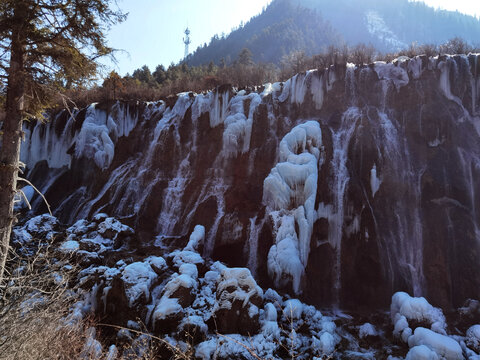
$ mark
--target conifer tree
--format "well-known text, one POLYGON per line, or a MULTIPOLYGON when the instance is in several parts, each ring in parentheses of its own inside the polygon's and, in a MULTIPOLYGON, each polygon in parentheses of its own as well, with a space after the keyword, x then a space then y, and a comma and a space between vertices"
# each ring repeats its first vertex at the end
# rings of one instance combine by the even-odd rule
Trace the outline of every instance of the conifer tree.
POLYGON ((99 57, 112 54, 113 49, 106 45, 106 32, 111 25, 123 21, 126 15, 121 13, 113 0, 0 0, 0 74, 1 88, 6 89, 5 118, 1 137, 0 160, 0 285, 3 280, 11 230, 14 220, 13 204, 17 188, 18 172, 21 166, 19 159, 22 134, 22 123, 26 117, 41 117, 42 112, 50 103, 56 91, 63 87, 70 87, 91 77, 97 70, 99 57))

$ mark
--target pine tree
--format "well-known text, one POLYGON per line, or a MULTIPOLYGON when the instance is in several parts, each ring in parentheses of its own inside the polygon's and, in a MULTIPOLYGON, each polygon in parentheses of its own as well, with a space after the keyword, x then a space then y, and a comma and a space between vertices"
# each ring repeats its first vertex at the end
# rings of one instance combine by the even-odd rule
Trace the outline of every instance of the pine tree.
POLYGON ((105 33, 111 25, 123 21, 125 17, 120 10, 112 8, 113 0, 0 0, 0 74, 1 88, 6 89, 5 117, 0 152, 0 284, 2 284, 12 225, 14 221, 13 205, 20 165, 19 159, 23 120, 27 117, 41 116, 43 109, 48 106, 55 92, 62 87, 70 87, 91 77, 96 71, 99 57, 111 54, 113 50, 106 45, 105 33))

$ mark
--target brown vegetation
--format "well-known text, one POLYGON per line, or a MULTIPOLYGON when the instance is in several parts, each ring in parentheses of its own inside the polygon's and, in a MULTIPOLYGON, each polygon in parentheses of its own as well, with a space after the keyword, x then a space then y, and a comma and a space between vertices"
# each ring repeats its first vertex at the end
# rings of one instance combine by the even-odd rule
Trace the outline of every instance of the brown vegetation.
POLYGON ((207 65, 190 67, 187 63, 172 64, 166 69, 160 64, 152 74, 146 65, 134 71, 132 75, 121 76, 113 71, 105 78, 101 86, 65 90, 58 99, 57 103, 61 108, 66 105, 65 99, 69 99, 74 102, 77 107, 83 107, 90 103, 111 100, 134 100, 153 101, 165 98, 169 95, 186 91, 200 92, 212 89, 222 84, 230 84, 239 88, 271 82, 284 81, 297 73, 312 69, 323 69, 333 65, 343 65, 347 63, 362 64, 368 64, 374 61, 383 61, 390 62, 400 56, 413 57, 419 55, 435 56, 442 54, 466 54, 480 50, 469 45, 460 38, 454 38, 441 45, 412 43, 408 48, 395 53, 381 54, 371 45, 361 44, 351 47, 344 45, 337 47, 331 45, 323 52, 310 57, 301 51, 295 51, 281 58, 280 67, 273 64, 253 63, 251 52, 247 49, 243 49, 239 54, 237 59, 227 66, 223 59, 219 66, 212 62, 207 65))

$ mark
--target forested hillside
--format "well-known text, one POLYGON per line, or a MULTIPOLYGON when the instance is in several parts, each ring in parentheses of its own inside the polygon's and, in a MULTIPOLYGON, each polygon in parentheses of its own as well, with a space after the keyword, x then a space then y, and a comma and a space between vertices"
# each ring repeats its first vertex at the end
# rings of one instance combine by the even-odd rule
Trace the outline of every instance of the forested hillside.
POLYGON ((349 0, 328 1, 324 0, 273 0, 271 4, 260 14, 228 35, 220 37, 216 35, 211 39, 210 43, 196 49, 187 59, 188 65, 208 64, 211 60, 220 65, 224 60, 228 65, 233 62, 242 48, 250 48, 255 62, 271 62, 278 65, 283 56, 294 51, 303 51, 309 56, 320 52, 330 45, 338 45, 342 43, 353 46, 359 43, 371 44, 380 52, 394 52, 407 47, 414 42, 425 44, 439 44, 457 36, 462 38, 471 45, 477 45, 480 41, 480 22, 477 18, 456 12, 437 10, 422 3, 403 0, 384 1, 380 0, 369 0, 360 2, 349 0))
POLYGON ((282 56, 295 51, 305 51, 306 54, 311 55, 319 52, 328 45, 338 43, 342 38, 339 33, 322 16, 318 10, 301 6, 289 0, 276 0, 271 3, 261 14, 251 19, 248 23, 234 31, 225 37, 214 36, 208 45, 198 48, 187 60, 188 65, 195 65, 206 64, 213 60, 217 65, 221 63, 222 59, 228 64, 234 61, 242 48, 249 48, 253 54, 253 61, 258 62, 270 62, 278 64, 282 56))

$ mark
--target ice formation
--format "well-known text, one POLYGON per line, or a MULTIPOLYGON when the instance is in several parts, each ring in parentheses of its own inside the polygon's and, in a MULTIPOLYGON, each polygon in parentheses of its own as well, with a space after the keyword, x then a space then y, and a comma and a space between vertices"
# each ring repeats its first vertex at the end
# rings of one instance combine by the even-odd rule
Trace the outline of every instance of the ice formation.
POLYGON ((377 175, 377 171, 376 164, 374 164, 370 172, 370 183, 371 187, 372 197, 375 197, 375 195, 379 188, 380 188, 381 182, 377 175))
POLYGON ((224 121, 223 144, 223 149, 226 156, 229 157, 235 156, 239 153, 244 153, 249 150, 253 119, 253 115, 257 107, 261 102, 261 98, 259 94, 253 92, 248 95, 238 95, 233 98, 230 102, 226 117, 224 121), (249 103, 248 115, 244 112, 244 105, 249 103))
POLYGON ((184 249, 185 250, 193 251, 197 250, 199 246, 204 244, 203 243, 205 238, 205 227, 201 225, 196 225, 193 231, 190 236, 189 241, 187 245, 184 249))
POLYGON ((15 202, 15 210, 18 210, 27 208, 31 206, 31 201, 35 193, 35 191, 32 186, 28 185, 17 191, 15 195, 14 204, 15 202))
POLYGON ((385 80, 393 82, 393 83, 398 91, 402 86, 408 85, 409 79, 407 72, 403 68, 392 63, 386 63, 382 61, 378 61, 374 63, 374 69, 378 76, 380 80, 385 80))
POLYGON ((307 264, 310 247, 310 241, 313 225, 316 219, 315 200, 317 191, 318 167, 323 162, 322 151, 322 134, 318 122, 312 121, 297 126, 281 140, 279 151, 279 161, 264 181, 264 201, 269 207, 271 216, 274 221, 276 237, 275 244, 271 247, 268 257, 268 267, 269 273, 278 285, 285 283, 284 274, 292 278, 294 290, 297 294, 300 290, 300 280, 307 264), (298 235, 295 229, 295 222, 299 228, 298 235))
POLYGON ((69 153, 70 147, 75 146, 75 158, 83 157, 94 160, 95 164, 103 170, 107 168, 113 159, 115 143, 119 137, 128 136, 138 121, 138 113, 132 114, 128 105, 123 105, 117 102, 112 107, 109 112, 96 108, 96 104, 92 104, 87 108, 84 120, 79 130, 76 130, 80 115, 76 109, 70 114, 65 110, 56 115, 55 121, 44 126, 35 126, 32 131, 29 126, 24 127, 26 143, 21 147, 21 160, 32 170, 36 163, 41 160, 46 160, 50 168, 70 167, 72 158, 69 153), (59 120, 62 116, 68 119, 61 132, 57 133, 54 122, 59 120))

